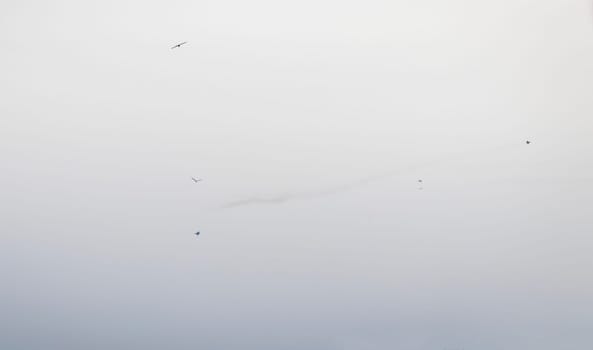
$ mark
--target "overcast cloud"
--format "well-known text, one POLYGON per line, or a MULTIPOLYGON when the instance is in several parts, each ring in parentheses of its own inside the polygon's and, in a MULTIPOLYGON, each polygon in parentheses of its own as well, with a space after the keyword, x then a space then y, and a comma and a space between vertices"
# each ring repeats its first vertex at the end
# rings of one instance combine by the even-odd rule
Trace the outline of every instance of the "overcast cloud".
POLYGON ((592 347, 593 243, 593 9, 588 0, 273 1, 269 0, 171 1, 8 1, 0 4, 0 188, 0 349, 20 350, 118 349, 391 350, 473 349, 488 350, 580 350, 592 347), (172 51, 170 47, 185 40, 189 43, 172 51))

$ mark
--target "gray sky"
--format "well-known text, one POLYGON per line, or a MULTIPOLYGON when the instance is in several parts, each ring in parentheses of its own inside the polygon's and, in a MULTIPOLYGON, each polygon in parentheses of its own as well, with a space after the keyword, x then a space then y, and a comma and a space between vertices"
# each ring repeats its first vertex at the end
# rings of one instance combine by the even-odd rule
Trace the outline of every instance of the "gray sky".
POLYGON ((582 0, 271 1, 6 1, 0 4, 0 115, 1 209, 0 232, 0 348, 17 350, 126 349, 384 350, 389 349, 569 350, 591 348, 593 261, 593 137, 593 6, 582 0), (190 43, 174 51, 168 48, 182 40, 190 43), (205 180, 195 185, 191 175, 205 180))

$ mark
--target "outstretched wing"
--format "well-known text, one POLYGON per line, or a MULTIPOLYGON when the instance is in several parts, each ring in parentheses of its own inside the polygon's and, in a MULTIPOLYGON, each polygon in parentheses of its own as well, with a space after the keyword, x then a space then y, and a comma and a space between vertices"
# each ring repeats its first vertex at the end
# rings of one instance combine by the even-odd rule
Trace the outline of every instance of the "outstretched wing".
POLYGON ((182 42, 180 43, 179 43, 175 45, 172 47, 170 48, 172 49, 180 47, 188 42, 182 42))

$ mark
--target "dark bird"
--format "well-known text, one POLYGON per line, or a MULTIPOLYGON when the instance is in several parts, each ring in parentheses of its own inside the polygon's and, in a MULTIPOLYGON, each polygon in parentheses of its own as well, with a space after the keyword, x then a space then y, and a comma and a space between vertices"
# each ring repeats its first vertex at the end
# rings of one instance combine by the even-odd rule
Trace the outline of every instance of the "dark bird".
POLYGON ((178 48, 187 43, 188 42, 182 42, 178 44, 177 44, 170 48, 173 49, 178 48))
POLYGON ((528 140, 526 142, 527 146, 528 145, 532 142, 528 140))
POLYGON ((195 233, 196 236, 199 236, 200 234, 199 230, 198 232, 195 233))
POLYGON ((194 181, 194 183, 196 183, 200 181, 202 181, 202 179, 197 179, 193 177, 191 177, 192 181, 194 181))
POLYGON ((421 183, 424 181, 421 179, 419 179, 418 182, 421 183))

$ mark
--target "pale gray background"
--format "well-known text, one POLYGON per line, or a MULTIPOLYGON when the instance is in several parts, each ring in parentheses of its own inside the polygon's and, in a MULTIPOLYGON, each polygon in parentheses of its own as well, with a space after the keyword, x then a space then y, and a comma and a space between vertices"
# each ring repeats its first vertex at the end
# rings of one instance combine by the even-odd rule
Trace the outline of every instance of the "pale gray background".
POLYGON ((593 347, 593 15, 589 0, 270 1, 29 1, 3 0, 0 6, 0 212, 0 348, 14 350, 127 349, 375 349, 585 349, 593 347), (168 48, 182 40, 190 43, 176 51, 168 48), (203 177, 204 182, 194 185, 189 176, 203 177), (424 190, 418 190, 417 178, 424 179, 424 190))

